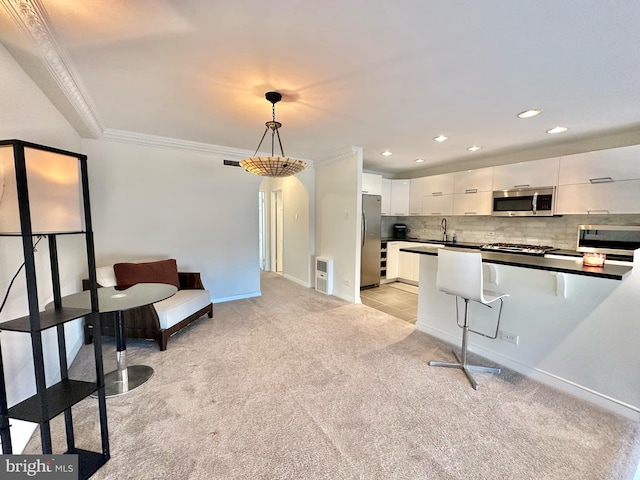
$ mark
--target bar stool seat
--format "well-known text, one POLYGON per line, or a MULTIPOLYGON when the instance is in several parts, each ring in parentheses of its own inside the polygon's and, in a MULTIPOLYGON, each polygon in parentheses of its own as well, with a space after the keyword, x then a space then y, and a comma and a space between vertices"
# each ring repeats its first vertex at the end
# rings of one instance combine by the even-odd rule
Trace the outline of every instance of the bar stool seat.
POLYGON ((452 351, 458 363, 435 361, 429 361, 429 366, 455 368, 463 370, 474 389, 478 391, 478 384, 470 372, 480 372, 500 374, 499 368, 467 364, 467 356, 468 336, 469 332, 478 334, 493 339, 497 338, 504 299, 510 295, 483 289, 483 282, 482 259, 481 253, 456 251, 439 248, 438 253, 437 278, 436 283, 438 290, 456 297, 456 319, 458 326, 463 329, 461 352, 460 357, 455 350, 452 351), (500 307, 494 333, 490 335, 470 328, 469 315, 469 301, 474 301, 489 307, 499 299, 500 307), (458 296, 465 301, 464 322, 460 323, 458 311, 458 296))

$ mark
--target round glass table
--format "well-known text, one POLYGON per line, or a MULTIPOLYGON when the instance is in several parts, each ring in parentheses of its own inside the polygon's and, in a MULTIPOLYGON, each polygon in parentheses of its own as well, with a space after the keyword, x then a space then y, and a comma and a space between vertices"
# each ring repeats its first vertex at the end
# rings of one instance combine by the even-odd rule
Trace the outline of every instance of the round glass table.
MULTIPOLYGON (((138 307, 152 304, 170 297, 178 291, 174 285, 150 283, 140 283, 125 289, 118 287, 102 287, 97 289, 98 295, 98 313, 115 313, 116 321, 116 356, 117 366, 116 370, 105 374, 105 397, 112 397, 126 393, 142 385, 152 377, 154 372, 150 366, 142 365, 127 366, 126 357, 126 338, 124 332, 124 311, 138 307)), ((67 307, 91 309, 90 291, 83 291, 62 298, 62 306, 67 307)), ((99 335, 100 331, 94 333, 99 335)))

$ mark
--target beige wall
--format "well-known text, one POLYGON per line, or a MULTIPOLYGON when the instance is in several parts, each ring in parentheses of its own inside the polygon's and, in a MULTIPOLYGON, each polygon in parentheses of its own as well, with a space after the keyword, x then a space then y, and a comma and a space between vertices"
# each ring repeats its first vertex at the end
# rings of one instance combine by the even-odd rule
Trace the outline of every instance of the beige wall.
POLYGON ((259 295, 260 289, 258 249, 258 190, 261 177, 250 174, 240 168, 223 166, 221 156, 203 152, 124 143, 111 140, 83 140, 83 147, 89 158, 89 173, 97 262, 98 266, 120 261, 130 261, 156 256, 176 258, 180 270, 200 272, 205 286, 210 292, 214 303, 229 300, 259 295))
POLYGON ((360 258, 361 195, 362 149, 358 147, 352 147, 344 152, 340 152, 324 162, 316 164, 316 255, 332 258, 334 263, 334 278, 333 294, 350 302, 359 302, 360 258))

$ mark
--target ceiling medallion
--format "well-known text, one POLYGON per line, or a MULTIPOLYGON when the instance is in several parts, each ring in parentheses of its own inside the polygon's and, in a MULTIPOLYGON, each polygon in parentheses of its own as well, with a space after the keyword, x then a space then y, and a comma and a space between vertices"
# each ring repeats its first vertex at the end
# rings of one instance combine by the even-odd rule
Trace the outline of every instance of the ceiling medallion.
POLYGON ((279 130, 283 125, 279 122, 275 121, 275 104, 282 99, 282 95, 278 92, 267 92, 264 97, 272 104, 272 120, 265 123, 266 127, 262 137, 255 152, 253 157, 242 160, 240 164, 246 171, 258 175, 272 177, 284 177, 293 175, 303 170, 308 165, 303 161, 290 158, 285 156, 279 134, 279 130), (271 130, 271 156, 267 157, 260 157, 256 156, 266 135, 269 130, 271 130), (274 146, 276 135, 280 149, 281 156, 274 156, 274 146))

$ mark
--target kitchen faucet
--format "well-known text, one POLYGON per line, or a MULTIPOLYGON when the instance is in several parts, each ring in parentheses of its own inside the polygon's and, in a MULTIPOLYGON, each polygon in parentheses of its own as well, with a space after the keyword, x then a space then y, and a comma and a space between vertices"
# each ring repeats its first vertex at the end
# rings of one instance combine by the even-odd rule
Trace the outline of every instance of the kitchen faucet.
POLYGON ((442 218, 441 223, 441 230, 443 234, 443 241, 446 242, 447 240, 447 225, 446 218, 442 218))

